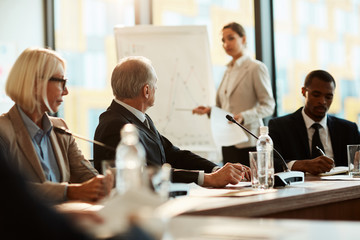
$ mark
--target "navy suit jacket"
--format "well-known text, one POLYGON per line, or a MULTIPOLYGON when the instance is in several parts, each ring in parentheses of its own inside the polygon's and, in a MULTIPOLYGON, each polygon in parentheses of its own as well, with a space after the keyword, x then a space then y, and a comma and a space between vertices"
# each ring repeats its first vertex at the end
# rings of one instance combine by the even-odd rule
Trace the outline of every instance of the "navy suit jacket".
MULTIPOLYGON (((272 119, 269 122, 269 134, 273 141, 275 149, 282 155, 286 162, 289 162, 293 160, 311 159, 311 155, 305 123, 301 113, 302 107, 295 112, 285 116, 272 119)), ((348 166, 347 157, 347 145, 354 144, 360 144, 360 137, 358 128, 356 124, 352 122, 332 116, 327 115, 327 125, 329 130, 334 157, 334 159, 336 166, 348 166)), ((275 163, 275 171, 282 171, 278 158, 275 163)), ((274 158, 277 157, 275 153, 274 158)))
MULTIPOLYGON (((139 131, 139 138, 144 147, 146 152, 147 164, 151 166, 160 166, 165 163, 169 163, 173 167, 172 181, 177 182, 183 182, 188 183, 193 182, 197 182, 199 172, 194 170, 203 170, 207 173, 210 173, 213 169, 217 165, 189 151, 181 150, 175 146, 165 137, 160 134, 156 129, 152 121, 148 115, 146 115, 151 129, 144 125, 135 115, 119 104, 113 101, 107 110, 99 116, 99 123, 96 129, 94 139, 104 143, 115 148, 121 140, 120 131, 124 125, 130 123, 135 125, 139 131)), ((101 160, 115 159, 115 152, 99 146, 94 145, 94 160, 95 168, 101 172, 101 160)))

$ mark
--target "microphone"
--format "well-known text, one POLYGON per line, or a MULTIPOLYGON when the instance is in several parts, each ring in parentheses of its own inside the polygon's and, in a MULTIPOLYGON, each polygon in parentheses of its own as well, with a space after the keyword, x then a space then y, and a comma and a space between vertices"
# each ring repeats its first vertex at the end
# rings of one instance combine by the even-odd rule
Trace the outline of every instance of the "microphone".
POLYGON ((69 130, 64 127, 59 127, 53 126, 54 131, 61 134, 71 135, 77 138, 90 142, 103 147, 110 150, 115 151, 116 151, 116 149, 101 142, 95 140, 91 140, 79 135, 73 133, 69 130))
MULTIPOLYGON (((275 173, 274 176, 275 179, 274 186, 284 186, 297 183, 303 183, 304 181, 304 173, 300 171, 290 171, 286 163, 286 162, 280 153, 274 148, 273 147, 274 152, 280 157, 282 164, 283 170, 284 172, 275 173)), ((235 120, 232 116, 228 115, 226 115, 226 119, 234 123, 240 127, 256 139, 258 139, 258 137, 242 125, 235 120)))
MULTIPOLYGON (((241 127, 241 128, 247 132, 255 138, 258 139, 258 137, 242 125, 237 122, 232 116, 228 115, 226 115, 226 118, 230 121, 241 127)), ((273 147, 274 152, 281 158, 284 172, 286 172, 290 171, 284 159, 280 153, 274 148, 273 147)))

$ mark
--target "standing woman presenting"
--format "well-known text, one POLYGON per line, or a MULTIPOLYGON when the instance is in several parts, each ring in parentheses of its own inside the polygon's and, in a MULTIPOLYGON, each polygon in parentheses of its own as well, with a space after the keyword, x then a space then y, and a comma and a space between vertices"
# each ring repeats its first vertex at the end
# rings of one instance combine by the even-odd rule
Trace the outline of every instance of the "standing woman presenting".
MULTIPOLYGON (((273 97, 270 78, 266 66, 261 62, 250 57, 246 52, 246 36, 244 28, 238 23, 233 22, 224 26, 222 30, 222 37, 223 47, 225 51, 232 59, 228 64, 221 83, 218 89, 216 97, 216 106, 233 114, 234 119, 255 134, 259 136, 259 127, 263 125, 263 118, 272 115, 275 106, 275 102, 273 97)), ((239 162, 249 166, 249 159, 248 152, 256 150, 256 139, 246 133, 249 139, 247 142, 232 146, 222 147, 223 163, 230 162, 239 162)), ((194 114, 211 114, 211 107, 200 106, 192 110, 194 114)))

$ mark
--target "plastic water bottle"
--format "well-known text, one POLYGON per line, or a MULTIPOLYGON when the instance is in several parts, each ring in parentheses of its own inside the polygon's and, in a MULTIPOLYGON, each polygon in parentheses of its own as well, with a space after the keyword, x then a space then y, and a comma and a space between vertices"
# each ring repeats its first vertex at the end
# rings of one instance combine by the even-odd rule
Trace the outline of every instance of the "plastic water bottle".
POLYGON ((145 168, 146 164, 144 147, 142 145, 139 141, 139 137, 137 128, 132 124, 126 124, 121 130, 121 140, 116 149, 116 158, 115 162, 117 174, 116 175, 116 188, 118 193, 122 194, 131 189, 138 189, 142 188, 146 186, 146 173, 145 168))
POLYGON ((256 148, 258 157, 257 166, 259 184, 259 188, 262 189, 266 189, 273 188, 274 184, 274 174, 273 151, 273 142, 269 135, 268 134, 268 128, 267 126, 264 126, 260 127, 260 135, 257 141, 256 148))

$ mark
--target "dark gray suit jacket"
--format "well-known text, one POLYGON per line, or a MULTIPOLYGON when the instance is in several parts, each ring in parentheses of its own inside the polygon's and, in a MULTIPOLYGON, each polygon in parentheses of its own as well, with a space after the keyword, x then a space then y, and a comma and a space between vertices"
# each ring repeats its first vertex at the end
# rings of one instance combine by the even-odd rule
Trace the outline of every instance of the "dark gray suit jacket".
MULTIPOLYGON (((272 139, 274 144, 274 148, 278 150, 285 160, 288 162, 295 160, 311 159, 311 154, 308 141, 307 131, 304 120, 301 113, 302 107, 293 113, 282 117, 272 119, 269 122, 269 134, 272 139)), ((327 116, 327 124, 329 131, 334 155, 334 159, 336 166, 348 166, 347 157, 347 145, 354 144, 360 144, 360 137, 357 125, 352 122, 332 116, 327 116)), ((275 163, 275 171, 282 171, 278 158, 275 163)), ((276 158, 276 154, 274 154, 274 158, 276 158)))
MULTIPOLYGON (((211 172, 213 168, 217 165, 189 151, 181 150, 175 146, 165 137, 160 134, 156 129, 152 121, 148 115, 146 115, 151 129, 147 128, 138 118, 125 108, 119 104, 113 101, 107 110, 99 116, 99 123, 96 129, 94 139, 104 143, 115 148, 120 141, 120 131, 125 124, 130 123, 135 125, 139 131, 139 138, 146 151, 147 164, 151 166, 160 166, 165 163, 169 163, 173 169, 172 182, 183 182, 188 183, 193 182, 197 182, 198 174, 198 170, 203 170, 207 173, 211 172)), ((95 168, 101 171, 101 161, 103 160, 115 158, 115 152, 96 145, 94 145, 94 160, 95 168)))

